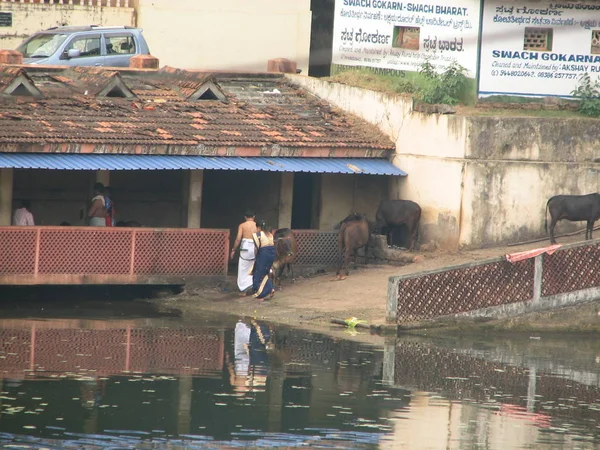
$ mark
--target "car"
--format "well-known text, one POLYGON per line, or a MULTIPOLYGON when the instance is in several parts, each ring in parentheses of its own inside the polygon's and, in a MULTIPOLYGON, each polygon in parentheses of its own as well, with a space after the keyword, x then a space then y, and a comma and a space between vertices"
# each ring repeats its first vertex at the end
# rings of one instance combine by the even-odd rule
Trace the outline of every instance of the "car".
POLYGON ((70 26, 54 27, 35 33, 22 42, 16 50, 23 54, 23 64, 61 65, 72 66, 93 66, 128 67, 131 57, 142 54, 150 54, 147 43, 142 34, 142 29, 125 26, 115 27, 91 25, 78 27, 70 26))

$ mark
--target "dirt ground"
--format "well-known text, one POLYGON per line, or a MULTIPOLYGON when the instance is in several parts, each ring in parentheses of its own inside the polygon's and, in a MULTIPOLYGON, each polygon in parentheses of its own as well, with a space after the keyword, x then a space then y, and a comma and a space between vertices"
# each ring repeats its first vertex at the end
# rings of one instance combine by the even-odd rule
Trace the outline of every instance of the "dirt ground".
MULTIPOLYGON (((416 259, 414 263, 399 267, 374 265, 362 266, 351 272, 349 277, 342 281, 333 281, 333 272, 306 278, 299 278, 294 285, 284 279, 282 291, 278 291, 272 300, 263 302, 247 297, 240 297, 236 290, 233 276, 228 283, 209 286, 188 286, 181 295, 160 300, 162 306, 179 310, 185 315, 201 315, 203 311, 234 314, 243 317, 253 317, 274 322, 311 328, 329 325, 332 319, 344 320, 350 317, 355 317, 376 326, 385 324, 388 281, 390 276, 407 274, 482 260, 520 251, 547 246, 549 241, 509 247, 493 248, 451 253, 441 251, 412 253, 416 259)), ((544 329, 555 331, 565 330, 574 331, 600 331, 600 319, 597 314, 597 304, 588 304, 553 312, 532 314, 514 319, 476 324, 469 328, 480 330, 520 330, 530 331, 544 329)), ((559 239, 563 244, 581 241, 582 235, 559 239)), ((464 333, 465 326, 453 327, 464 333)))

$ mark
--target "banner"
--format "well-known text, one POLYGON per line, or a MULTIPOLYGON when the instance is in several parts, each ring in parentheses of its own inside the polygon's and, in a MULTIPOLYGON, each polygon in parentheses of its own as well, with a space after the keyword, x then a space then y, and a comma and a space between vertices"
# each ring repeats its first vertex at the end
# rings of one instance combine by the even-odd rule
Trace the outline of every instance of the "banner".
POLYGON ((335 7, 332 63, 334 64, 392 69, 404 71, 418 71, 427 59, 436 68, 443 69, 453 62, 457 62, 468 70, 468 76, 475 77, 477 63, 477 45, 480 9, 479 0, 432 0, 427 3, 411 3, 383 0, 336 0, 335 7))
POLYGON ((593 2, 530 2, 514 3, 510 1, 485 1, 483 15, 479 96, 500 95, 562 96, 570 97, 582 74, 588 73, 594 81, 600 74, 600 4, 593 2))

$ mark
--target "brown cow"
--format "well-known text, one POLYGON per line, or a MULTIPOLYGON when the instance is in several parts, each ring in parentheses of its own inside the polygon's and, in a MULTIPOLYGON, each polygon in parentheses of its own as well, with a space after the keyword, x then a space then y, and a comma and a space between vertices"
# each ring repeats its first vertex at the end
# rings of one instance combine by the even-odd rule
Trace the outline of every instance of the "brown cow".
POLYGON ((364 247, 366 256, 368 253, 368 245, 370 237, 370 231, 369 224, 364 214, 359 214, 355 213, 348 216, 340 223, 338 238, 339 266, 336 275, 336 280, 344 280, 349 274, 348 266, 351 255, 354 257, 354 263, 356 268, 356 256, 357 250, 364 247), (339 274, 345 270, 346 276, 339 274))
POLYGON ((277 230, 274 234, 274 241, 276 253, 275 260, 272 266, 274 282, 280 291, 281 289, 281 275, 283 274, 284 268, 287 268, 287 276, 289 277, 291 272, 292 283, 295 281, 293 269, 293 263, 295 262, 297 254, 297 242, 292 230, 288 228, 283 228, 277 230))

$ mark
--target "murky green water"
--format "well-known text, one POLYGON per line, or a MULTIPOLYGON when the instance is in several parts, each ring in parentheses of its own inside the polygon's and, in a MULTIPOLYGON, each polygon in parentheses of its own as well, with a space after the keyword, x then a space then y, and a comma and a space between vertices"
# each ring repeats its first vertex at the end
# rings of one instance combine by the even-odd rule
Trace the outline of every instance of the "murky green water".
POLYGON ((374 345, 246 320, 227 319, 199 324, 176 318, 97 319, 57 318, 40 319, 0 318, 0 445, 6 448, 158 449, 266 447, 459 449, 566 448, 597 448, 600 423, 600 346, 595 339, 570 340, 529 337, 518 339, 429 340, 406 338, 374 345))

